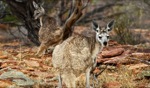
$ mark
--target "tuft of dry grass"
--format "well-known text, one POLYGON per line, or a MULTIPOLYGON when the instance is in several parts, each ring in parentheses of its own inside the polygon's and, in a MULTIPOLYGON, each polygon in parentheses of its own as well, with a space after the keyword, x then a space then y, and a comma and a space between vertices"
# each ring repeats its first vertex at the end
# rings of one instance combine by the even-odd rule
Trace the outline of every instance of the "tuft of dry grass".
POLYGON ((135 85, 133 81, 134 79, 134 75, 128 70, 127 69, 125 66, 122 66, 122 67, 114 69, 113 71, 108 69, 103 73, 101 74, 103 75, 99 76, 100 85, 98 86, 103 87, 101 86, 105 85, 105 83, 109 84, 110 82, 112 85, 113 81, 115 84, 117 81, 118 85, 116 85, 116 86, 124 88, 133 88, 135 85))
POLYGON ((131 70, 129 70, 127 66, 123 65, 122 66, 118 68, 119 67, 115 67, 115 70, 113 66, 112 65, 113 70, 112 68, 111 70, 111 66, 98 77, 99 83, 100 84, 96 85, 96 88, 136 88, 138 84, 138 88, 139 86, 143 86, 139 84, 148 83, 148 80, 144 79, 137 80, 139 77, 135 71, 131 70))

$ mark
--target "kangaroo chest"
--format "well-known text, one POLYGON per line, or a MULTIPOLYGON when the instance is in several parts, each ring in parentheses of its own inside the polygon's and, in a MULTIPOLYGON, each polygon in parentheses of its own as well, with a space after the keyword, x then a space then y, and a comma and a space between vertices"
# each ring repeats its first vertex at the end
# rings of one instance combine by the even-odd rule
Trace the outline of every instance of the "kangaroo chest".
POLYGON ((91 54, 92 59, 95 59, 96 58, 98 53, 101 52, 102 47, 101 49, 100 44, 96 43, 95 46, 92 51, 92 56, 91 54))

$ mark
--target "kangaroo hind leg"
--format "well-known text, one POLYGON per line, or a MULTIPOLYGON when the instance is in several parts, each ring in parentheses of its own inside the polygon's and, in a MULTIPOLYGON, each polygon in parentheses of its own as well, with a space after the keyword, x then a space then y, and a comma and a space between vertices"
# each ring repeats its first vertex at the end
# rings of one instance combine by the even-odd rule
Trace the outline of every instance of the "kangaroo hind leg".
POLYGON ((62 75, 63 82, 66 84, 67 88, 76 88, 76 76, 72 73, 68 73, 64 75, 62 75))

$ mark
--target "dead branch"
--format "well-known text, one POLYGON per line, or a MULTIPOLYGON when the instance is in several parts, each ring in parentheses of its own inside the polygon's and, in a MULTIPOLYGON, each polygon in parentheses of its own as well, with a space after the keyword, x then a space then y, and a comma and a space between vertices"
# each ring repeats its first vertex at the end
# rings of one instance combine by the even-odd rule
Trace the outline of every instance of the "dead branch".
POLYGON ((61 0, 60 3, 60 10, 58 16, 60 20, 60 24, 61 26, 65 23, 66 19, 67 18, 62 17, 69 11, 69 7, 68 9, 67 7, 69 3, 70 2, 72 1, 61 0))
POLYGON ((125 14, 125 12, 117 12, 119 13, 115 13, 107 16, 103 16, 97 15, 91 18, 90 17, 85 19, 81 22, 81 21, 78 23, 86 23, 90 22, 94 19, 95 20, 99 20, 112 18, 125 14))
MULTIPOLYGON (((90 19, 89 18, 97 13, 103 12, 105 10, 117 5, 124 5, 122 3, 118 3, 114 2, 114 3, 107 4, 101 7, 96 8, 93 10, 85 14, 82 18, 77 21, 80 23, 86 23, 92 21, 90 20, 94 20, 92 19, 94 18, 90 19)), ((96 16, 98 17, 94 19, 96 20, 99 19, 97 20, 101 19, 100 20, 104 18, 105 17, 100 16, 96 16)))
POLYGON ((108 64, 103 68, 103 70, 96 74, 95 75, 96 78, 104 72, 107 68, 108 64))
MULTIPOLYGON (((73 0, 73 7, 74 5, 73 9, 74 7, 73 12, 70 16, 65 23, 63 27, 64 32, 63 39, 64 40, 69 37, 70 33, 72 33, 71 27, 72 27, 74 23, 75 25, 75 23, 82 15, 83 5, 82 0, 73 0)), ((87 1, 87 3, 88 3, 88 2, 87 1)))

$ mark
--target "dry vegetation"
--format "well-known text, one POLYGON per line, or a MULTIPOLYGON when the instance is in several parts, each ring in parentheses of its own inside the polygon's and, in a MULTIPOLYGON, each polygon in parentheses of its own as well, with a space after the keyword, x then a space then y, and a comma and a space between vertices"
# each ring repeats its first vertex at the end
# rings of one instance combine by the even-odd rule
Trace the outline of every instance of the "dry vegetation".
MULTIPOLYGON (((145 60, 149 61, 150 59, 150 51, 148 47, 150 47, 149 44, 147 45, 142 44, 138 45, 121 45, 114 41, 110 41, 109 47, 105 48, 102 54, 103 57, 99 59, 100 61, 99 63, 103 62, 103 65, 100 65, 100 69, 96 69, 95 72, 100 72, 98 71, 103 70, 103 66, 107 64, 108 66, 106 70, 100 75, 98 77, 99 82, 98 83, 94 82, 96 87, 101 88, 140 88, 138 87, 146 88, 150 87, 150 82, 149 80, 150 76, 149 72, 150 70, 150 66, 146 64, 139 62, 141 61, 132 60, 133 58, 137 58, 141 60, 145 60), (116 52, 114 57, 110 52, 114 51, 116 52), (122 48, 123 52, 119 49, 122 48), (122 52, 119 54, 117 53, 122 52), (123 56, 125 55, 126 57, 123 56)), ((49 54, 45 55, 41 57, 37 57, 34 55, 37 50, 37 47, 20 45, 22 44, 16 39, 13 40, 0 42, 0 72, 1 76, 4 72, 7 72, 10 68, 17 71, 22 72, 30 78, 35 82, 33 86, 34 88, 43 87, 51 88, 52 87, 57 86, 58 81, 50 81, 50 78, 54 77, 53 68, 51 62, 51 55, 49 54)), ((13 80, 18 78, 8 78, 6 79, 0 80, 0 87, 5 87, 17 85, 17 83, 13 82, 13 80)), ((79 88, 84 87, 85 78, 83 73, 82 79, 79 83, 79 88)), ((85 29, 87 28, 81 27, 77 27, 77 29, 85 29)), ((101 57, 101 54, 98 56, 101 57)))
MULTIPOLYGON (((136 0, 100 0, 99 4, 97 0, 91 0, 92 4, 87 7, 83 14, 83 16, 75 25, 83 25, 81 26, 75 26, 74 31, 79 33, 84 30, 89 29, 91 25, 88 24, 94 19, 102 25, 106 22, 111 19, 115 19, 115 24, 113 33, 111 35, 111 40, 108 47, 104 48, 103 52, 98 55, 97 63, 101 65, 93 72, 97 73, 101 71, 108 65, 106 69, 98 77, 98 83, 94 82, 96 88, 150 88, 150 28, 149 24, 150 24, 149 8, 150 4, 149 0, 144 0, 140 1, 136 0)), ((57 86, 58 80, 49 80, 54 77, 54 72, 53 67, 51 61, 51 54, 47 54, 41 57, 34 56, 38 48, 33 45, 29 44, 29 40, 28 40, 26 35, 22 36, 20 31, 15 27, 19 25, 12 25, 11 23, 16 21, 15 17, 7 16, 3 20, 0 13, 0 23, 4 21, 4 24, 0 24, 0 88, 54 88, 57 86), (14 71, 14 73, 6 77, 4 79, 2 75, 10 71, 14 71), (14 74, 21 74, 22 77, 18 76, 14 76, 14 74), (30 83, 25 84, 28 77, 30 83), (11 21, 7 23, 8 20, 12 20, 11 21)), ((48 2, 45 4, 45 8, 55 12, 55 8, 49 9, 55 6, 59 0, 53 0, 57 1, 51 5, 49 0, 44 0, 48 2)), ((79 88, 85 88, 85 75, 83 74, 79 83, 79 88)), ((67 20, 63 18, 68 18, 68 13, 60 14, 59 15, 61 19, 61 26, 67 20)), ((67 3, 62 5, 63 9, 69 11, 69 5, 71 5, 67 3)), ((20 25, 23 33, 27 34, 27 30, 23 26, 25 25, 20 25)), ((65 85, 62 86, 65 88, 65 85)), ((6 1, 10 2, 9 0, 6 1)), ((37 0, 35 1, 41 1, 37 0)), ((92 81, 91 84, 92 86, 92 81)))

